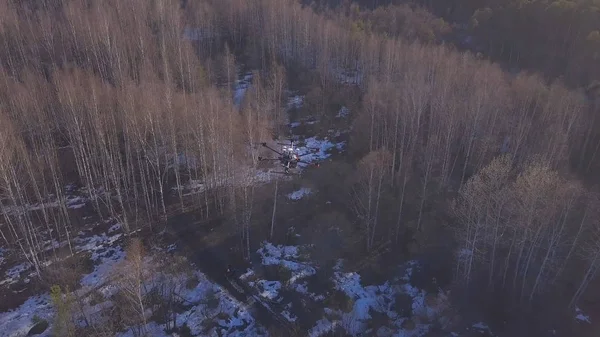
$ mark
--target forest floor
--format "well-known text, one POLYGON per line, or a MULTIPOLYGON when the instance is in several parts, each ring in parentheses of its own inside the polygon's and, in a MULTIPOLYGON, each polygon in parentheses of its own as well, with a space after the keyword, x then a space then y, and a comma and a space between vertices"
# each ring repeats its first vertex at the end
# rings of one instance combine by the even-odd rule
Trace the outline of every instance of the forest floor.
MULTIPOLYGON (((241 239, 235 228, 217 219, 203 220, 193 211, 170 216, 166 228, 152 241, 151 250, 186 256, 194 268, 191 275, 182 276, 181 291, 185 306, 177 315, 178 324, 187 324, 192 336, 263 336, 271 326, 300 330, 302 335, 315 337, 341 331, 353 336, 382 336, 418 337, 439 332, 439 336, 497 336, 490 327, 479 321, 455 323, 457 314, 450 305, 449 294, 442 283, 433 281, 435 277, 442 280, 423 260, 393 258, 390 263, 388 248, 382 246, 380 254, 356 262, 344 248, 341 219, 342 208, 329 198, 332 192, 321 191, 318 184, 309 178, 280 179, 277 216, 274 237, 268 240, 271 223, 252 224, 251 260, 239 260, 241 239), (378 264, 387 264, 384 276, 374 277, 373 267, 378 264), (238 271, 230 278, 226 273, 227 264, 232 264, 238 271)), ((127 238, 117 220, 99 221, 89 214, 89 202, 83 196, 86 192, 69 187, 69 207, 83 219, 84 225, 73 240, 75 254, 82 256, 78 293, 84 299, 86 315, 101 320, 103 312, 113 305, 114 288, 108 282, 112 268, 125 258, 124 246, 127 238)), ((42 320, 51 324, 40 336, 50 336, 54 312, 47 289, 38 285, 32 265, 13 251, 0 247, 0 314, 0 337, 24 336, 42 320)), ((288 107, 290 111, 289 126, 293 135, 303 138, 306 147, 319 149, 304 160, 322 161, 326 164, 346 149, 349 124, 346 120, 352 112, 351 107, 338 106, 314 116, 304 110, 305 92, 289 92, 288 107)), ((54 248, 58 255, 56 261, 70 254, 66 242, 47 241, 47 255, 54 248)), ((234 93, 235 101, 240 103, 252 77, 244 72, 234 93)), ((152 321, 145 327, 155 337, 167 336, 163 323, 152 321)), ((274 184, 267 172, 260 171, 261 188, 271 192, 274 184)), ((191 183, 184 192, 192 197, 199 189, 191 183)), ((584 323, 591 319, 582 312, 577 312, 576 318, 584 323)), ((125 337, 133 335, 133 327, 118 336, 125 337)))

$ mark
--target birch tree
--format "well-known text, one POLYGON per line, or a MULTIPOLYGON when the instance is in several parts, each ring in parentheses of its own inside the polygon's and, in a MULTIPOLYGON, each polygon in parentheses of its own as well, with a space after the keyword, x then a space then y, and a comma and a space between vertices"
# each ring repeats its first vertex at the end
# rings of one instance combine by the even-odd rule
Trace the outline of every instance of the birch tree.
POLYGON ((146 333, 147 314, 148 307, 146 297, 148 293, 148 286, 154 271, 145 261, 147 256, 141 240, 135 238, 128 246, 126 252, 126 257, 115 269, 113 276, 114 282, 117 286, 124 301, 122 309, 124 312, 123 318, 129 326, 138 326, 138 335, 142 335, 146 333))
POLYGON ((381 209, 380 207, 386 184, 390 180, 389 169, 390 155, 387 150, 381 149, 370 153, 363 158, 359 163, 356 172, 356 176, 353 180, 351 195, 352 208, 359 219, 365 236, 366 249, 370 251, 374 245, 378 227, 381 209))

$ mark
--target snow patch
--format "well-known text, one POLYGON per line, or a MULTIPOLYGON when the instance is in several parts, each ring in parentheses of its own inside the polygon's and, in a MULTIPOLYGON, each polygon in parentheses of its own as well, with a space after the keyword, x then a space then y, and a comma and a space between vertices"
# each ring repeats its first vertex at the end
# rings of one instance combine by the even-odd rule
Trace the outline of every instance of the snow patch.
POLYGON ((490 330, 490 329, 487 325, 482 322, 479 322, 472 325, 472 328, 480 330, 490 330))
POLYGON ((291 302, 284 306, 286 310, 282 311, 282 316, 284 316, 288 321, 293 323, 294 322, 297 320, 297 316, 290 312, 290 311, 292 307, 293 306, 291 302))
POLYGON ((299 258, 298 246, 275 246, 268 242, 264 242, 262 248, 257 251, 262 256, 262 265, 279 265, 291 271, 292 275, 288 282, 289 284, 293 284, 299 279, 310 276, 316 273, 316 269, 306 263, 298 262, 299 258))
POLYGON ((288 98, 287 107, 288 110, 293 109, 298 109, 302 107, 304 103, 304 96, 302 95, 294 95, 288 98))
POLYGON ((339 323, 338 321, 331 321, 326 318, 317 321, 315 326, 309 330, 309 337, 318 337, 323 335, 331 331, 335 330, 339 323))
MULTIPOLYGON (((54 314, 50 298, 48 294, 42 294, 44 295, 30 297, 27 301, 17 308, 8 312, 0 313, 0 337, 17 337, 26 336, 29 331, 35 324, 34 317, 48 321, 50 323, 54 314)), ((45 337, 50 336, 52 329, 50 325, 43 334, 36 336, 45 337)))
MULTIPOLYGON (((249 167, 240 166, 240 170, 236 172, 237 176, 236 178, 223 174, 216 176, 211 176, 207 177, 206 181, 195 180, 193 179, 183 184, 178 188, 183 191, 182 196, 188 196, 202 193, 210 189, 228 186, 232 186, 235 182, 240 186, 246 184, 250 185, 255 184, 267 183, 271 181, 280 175, 274 175, 269 171, 265 171, 249 167)), ((178 187, 173 187, 172 190, 177 191, 178 187)))
POLYGON ((0 286, 2 286, 6 284, 9 285, 17 283, 20 279, 21 278, 21 274, 28 271, 33 267, 31 263, 27 262, 26 262, 19 264, 9 269, 5 272, 6 277, 4 280, 0 281, 0 286))
POLYGON ((591 321, 589 315, 585 315, 578 306, 577 308, 576 306, 576 319, 581 322, 591 323, 591 321))
POLYGON ((414 337, 425 335, 429 330, 431 324, 417 323, 422 320, 432 322, 440 318, 448 297, 442 292, 437 295, 431 295, 431 299, 426 301, 427 292, 417 288, 410 284, 411 279, 414 269, 419 267, 415 261, 411 261, 402 266, 404 272, 399 276, 380 285, 362 286, 360 275, 354 272, 343 272, 341 259, 334 268, 334 282, 336 288, 344 293, 351 299, 352 309, 348 312, 326 308, 326 317, 318 322, 316 326, 309 332, 311 336, 318 336, 339 326, 345 330, 349 335, 358 336, 364 334, 368 335, 414 337), (389 322, 387 326, 379 327, 377 331, 368 330, 368 322, 371 318, 371 312, 377 312, 387 316, 389 322), (396 299, 401 295, 406 297, 411 301, 406 304, 410 307, 410 317, 406 317, 407 313, 402 316, 405 309, 397 307, 402 303, 396 303, 396 299), (412 318, 416 318, 414 328, 409 330, 403 328, 403 323, 412 318))
POLYGON ((126 254, 121 247, 115 247, 117 248, 109 247, 103 255, 98 256, 96 261, 100 263, 96 265, 93 272, 82 277, 81 282, 82 286, 95 287, 106 283, 109 279, 111 271, 115 265, 124 259, 126 254))
POLYGON ((239 279, 244 280, 245 280, 255 275, 254 271, 251 269, 247 269, 247 271, 239 277, 239 279))
MULTIPOLYGON (((345 146, 345 142, 335 143, 329 141, 327 137, 323 139, 317 139, 317 137, 310 137, 305 140, 305 146, 297 147, 298 151, 302 153, 308 153, 303 158, 304 161, 309 163, 317 161, 321 161, 330 157, 331 155, 330 151, 335 148, 339 151, 343 150, 345 146)), ((306 167, 308 165, 305 163, 299 163, 298 166, 302 167, 306 167)))
POLYGON ((258 326, 254 319, 250 314, 247 307, 230 296, 223 289, 207 280, 203 274, 197 273, 199 281, 196 287, 183 295, 184 302, 194 305, 191 309, 178 315, 177 321, 181 323, 186 322, 191 331, 192 335, 248 336, 265 336, 262 327, 258 326), (208 318, 217 322, 217 326, 213 327, 210 331, 205 331, 204 323, 208 318), (215 303, 208 303, 208 297, 213 298, 215 303))
POLYGON ((281 283, 278 281, 272 281, 260 280, 256 283, 261 290, 262 288, 262 290, 259 295, 270 300, 274 300, 279 296, 279 292, 281 288, 281 283))
POLYGON ((344 106, 343 105, 336 116, 336 118, 344 118, 348 116, 349 114, 349 109, 346 107, 344 106))
POLYGON ((87 199, 83 197, 77 196, 73 198, 68 198, 66 202, 68 208, 73 209, 78 209, 83 207, 86 205, 87 199))
MULTIPOLYGON (((309 293, 306 282, 302 280, 315 274, 317 270, 307 262, 302 261, 298 247, 294 246, 276 246, 271 243, 265 241, 260 249, 257 251, 261 257, 263 266, 275 265, 288 270, 291 274, 288 280, 282 280, 285 286, 309 297, 316 301, 323 300, 325 296, 309 293)), ((278 297, 280 288, 283 286, 279 281, 254 280, 256 281, 247 283, 252 287, 256 287, 259 292, 260 296, 279 302, 284 299, 278 297)), ((248 272, 239 278, 246 279, 255 273, 248 272)))
POLYGON ((119 223, 117 223, 113 225, 108 229, 108 234, 111 234, 121 229, 122 229, 122 225, 119 223))
POLYGON ((291 193, 287 195, 289 199, 294 200, 299 200, 306 196, 307 196, 312 193, 312 190, 309 188, 302 188, 298 190, 291 193))
POLYGON ((121 228, 121 224, 115 223, 106 232, 100 235, 86 236, 86 232, 80 232, 74 240, 76 244, 74 248, 76 252, 90 252, 92 261, 95 263, 94 271, 89 274, 83 276, 81 282, 82 286, 87 287, 95 287, 103 284, 108 280, 112 267, 125 258, 125 253, 122 248, 117 243, 122 237, 123 233, 117 233, 121 228))
MULTIPOLYGON (((205 275, 199 272, 193 273, 198 283, 192 288, 184 287, 189 281, 187 274, 177 275, 164 275, 158 276, 174 279, 177 287, 176 291, 182 303, 188 307, 186 311, 177 313, 176 320, 179 326, 186 324, 190 329, 191 335, 198 336, 266 336, 263 328, 257 324, 246 306, 229 295, 224 289, 208 280, 205 275)), ((161 337, 170 335, 165 332, 166 325, 153 322, 149 322, 145 326, 132 327, 116 336, 121 337, 132 337, 134 330, 142 328, 151 336, 161 337)))
POLYGON ((239 108, 244 98, 245 94, 247 90, 250 86, 253 76, 251 72, 248 72, 243 75, 242 79, 236 80, 236 82, 233 97, 234 105, 239 108))
MULTIPOLYGON (((164 327, 154 322, 149 322, 145 327, 143 331, 145 332, 147 336, 158 337, 172 337, 173 335, 166 333, 164 327)), ((134 331, 134 328, 129 328, 126 332, 117 334, 116 337, 133 337, 137 336, 137 332, 134 331)))

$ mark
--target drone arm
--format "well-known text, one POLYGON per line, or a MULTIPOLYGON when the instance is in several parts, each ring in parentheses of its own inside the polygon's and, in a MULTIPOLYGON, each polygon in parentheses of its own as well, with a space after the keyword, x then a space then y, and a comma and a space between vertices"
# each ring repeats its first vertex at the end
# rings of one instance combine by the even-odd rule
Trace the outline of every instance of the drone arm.
POLYGON ((258 160, 261 161, 278 161, 281 159, 275 158, 270 158, 258 157, 258 160))
POLYGON ((278 151, 270 147, 265 143, 262 143, 261 145, 280 155, 281 155, 283 154, 278 151))

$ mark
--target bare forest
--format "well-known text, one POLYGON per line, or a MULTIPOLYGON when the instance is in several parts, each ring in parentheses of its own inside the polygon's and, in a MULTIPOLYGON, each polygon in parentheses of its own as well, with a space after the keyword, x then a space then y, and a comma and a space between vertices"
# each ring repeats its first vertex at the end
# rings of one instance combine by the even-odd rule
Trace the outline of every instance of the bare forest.
POLYGON ((521 8, 517 1, 442 5, 435 1, 389 2, 365 6, 359 1, 233 0, 0 0, 0 280, 15 273, 14 265, 28 265, 27 280, 0 281, 0 331, 0 336, 22 336, 38 328, 46 336, 212 336, 231 336, 244 325, 247 336, 471 336, 477 321, 486 322, 488 336, 593 336, 600 314, 600 93, 597 89, 600 33, 594 1, 560 1, 545 9, 536 0, 521 8), (398 283, 398 267, 419 265, 410 282, 422 291, 427 308, 437 307, 435 315, 415 311, 415 300, 403 311, 399 294, 390 291, 384 310, 373 303, 360 315, 368 291, 349 291, 341 285, 355 274, 364 284, 398 283), (290 135, 318 147, 320 167, 301 167, 302 175, 275 175, 257 157, 266 155, 260 143, 285 140, 290 135), (7 325, 12 311, 40 294, 49 294, 49 314, 32 322, 23 333, 7 325), (541 43, 526 13, 537 13, 538 22, 570 28, 541 43), (460 31, 487 43, 478 51, 465 51, 458 41, 460 20, 471 26, 460 31), (106 267, 106 279, 90 283, 107 253, 125 256, 106 267), (254 309, 275 282, 282 300, 254 309), (83 242, 91 237, 103 237, 103 249, 83 242), (280 264, 268 262, 276 246, 282 251, 280 264), (309 274, 308 292, 294 282, 309 274), (230 263, 243 276, 225 276, 230 263), (229 310, 235 300, 253 308, 229 310), (233 319, 246 322, 233 328, 233 319), (331 327, 320 332, 325 320, 331 327))

